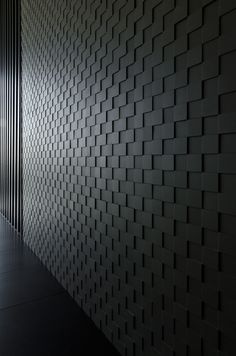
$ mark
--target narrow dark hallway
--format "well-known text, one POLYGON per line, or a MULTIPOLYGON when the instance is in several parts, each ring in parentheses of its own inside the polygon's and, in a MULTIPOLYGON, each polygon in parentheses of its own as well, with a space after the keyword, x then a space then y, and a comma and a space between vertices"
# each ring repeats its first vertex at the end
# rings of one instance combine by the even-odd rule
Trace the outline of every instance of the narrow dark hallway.
POLYGON ((0 0, 0 356, 124 356, 236 356, 236 60, 236 0, 0 0))
POLYGON ((68 294, 52 276, 21 240, 4 218, 0 214, 0 356, 40 356, 59 355, 57 356, 79 355, 83 356, 96 354, 101 349, 104 356, 117 356, 118 354, 100 331, 95 326, 68 294))

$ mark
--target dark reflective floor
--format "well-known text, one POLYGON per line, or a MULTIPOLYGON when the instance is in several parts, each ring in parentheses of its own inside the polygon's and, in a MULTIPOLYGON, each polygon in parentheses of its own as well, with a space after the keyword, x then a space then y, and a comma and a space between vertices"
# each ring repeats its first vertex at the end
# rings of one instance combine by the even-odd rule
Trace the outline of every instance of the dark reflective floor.
POLYGON ((72 355, 81 356, 100 354, 104 356, 118 356, 118 354, 102 334, 65 291, 42 265, 39 261, 21 241, 0 214, 0 356, 68 356, 72 355))

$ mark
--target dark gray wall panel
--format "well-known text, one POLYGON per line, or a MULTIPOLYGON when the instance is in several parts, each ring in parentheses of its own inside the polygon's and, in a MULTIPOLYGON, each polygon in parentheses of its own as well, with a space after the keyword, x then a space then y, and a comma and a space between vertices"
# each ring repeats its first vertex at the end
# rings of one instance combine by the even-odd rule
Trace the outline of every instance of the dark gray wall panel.
POLYGON ((236 214, 235 201, 236 165, 236 127, 235 114, 236 92, 235 68, 236 50, 236 1, 214 0, 140 0, 38 1, 22 0, 23 126, 24 239, 40 258, 120 351, 124 355, 166 356, 235 355, 236 313, 236 214))
POLYGON ((22 193, 21 184, 21 123, 20 100, 20 8, 20 2, 16 0, 1 0, 0 5, 0 211, 15 228, 20 232, 21 230, 22 205, 21 200, 22 193))

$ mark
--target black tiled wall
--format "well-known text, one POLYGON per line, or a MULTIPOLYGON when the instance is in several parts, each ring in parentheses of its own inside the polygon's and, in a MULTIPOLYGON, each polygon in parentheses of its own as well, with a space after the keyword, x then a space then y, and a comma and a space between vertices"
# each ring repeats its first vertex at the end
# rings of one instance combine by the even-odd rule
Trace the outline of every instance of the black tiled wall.
POLYGON ((235 355, 236 313, 236 160, 236 120, 235 116, 236 94, 236 2, 232 0, 48 0, 22 0, 23 139, 24 239, 40 258, 120 351, 122 355, 169 356, 215 355, 224 356, 235 355))

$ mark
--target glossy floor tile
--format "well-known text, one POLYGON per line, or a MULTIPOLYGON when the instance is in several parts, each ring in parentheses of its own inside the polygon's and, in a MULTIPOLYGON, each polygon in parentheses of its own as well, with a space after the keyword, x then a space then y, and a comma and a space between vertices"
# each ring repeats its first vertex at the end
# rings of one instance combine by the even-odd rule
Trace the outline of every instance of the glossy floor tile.
POLYGON ((0 355, 5 356, 90 356, 98 353, 104 356, 117 356, 118 354, 113 347, 103 335, 67 293, 34 255, 22 242, 17 234, 11 229, 6 221, 0 215, 0 355))
POLYGON ((41 268, 41 264, 39 260, 35 258, 35 256, 27 249, 22 246, 20 247, 22 248, 17 248, 10 250, 4 251, 0 251, 0 277, 2 273, 9 272, 17 269, 18 270, 25 268, 29 269, 32 267, 36 268, 34 267, 39 266, 37 267, 41 268))

